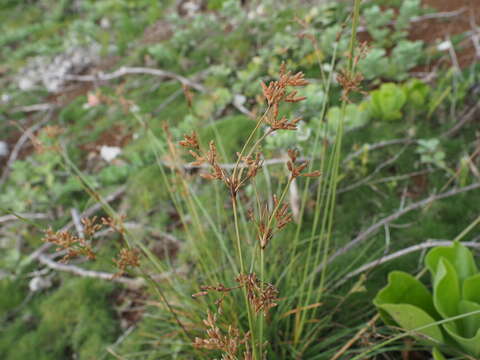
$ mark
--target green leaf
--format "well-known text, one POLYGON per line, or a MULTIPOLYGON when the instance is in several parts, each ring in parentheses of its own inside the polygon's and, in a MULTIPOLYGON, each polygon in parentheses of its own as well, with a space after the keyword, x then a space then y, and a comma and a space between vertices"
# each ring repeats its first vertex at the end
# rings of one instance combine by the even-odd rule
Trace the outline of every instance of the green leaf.
POLYGON ((433 277, 435 277, 440 259, 443 258, 447 259, 455 268, 460 280, 461 285, 465 279, 477 273, 478 271, 472 254, 469 249, 464 246, 461 243, 457 242, 448 247, 437 247, 431 250, 426 257, 425 262, 433 277))
POLYGON ((461 300, 458 306, 458 312, 461 314, 467 314, 473 312, 478 312, 478 314, 473 314, 463 318, 459 322, 461 325, 460 334, 467 338, 473 338, 480 328, 480 304, 473 302, 465 300, 461 300))
POLYGON ((436 360, 446 360, 446 359, 443 355, 438 349, 439 348, 434 347, 432 353, 433 359, 436 360))
POLYGON ((461 349, 471 355, 477 358, 480 356, 480 331, 479 329, 474 337, 467 338, 459 335, 454 324, 452 322, 443 324, 444 328, 451 337, 459 344, 461 349))
POLYGON ((476 274, 466 279, 465 278, 463 285, 462 294, 463 292, 463 299, 474 302, 480 304, 480 274, 476 274))
POLYGON ((373 115, 385 120, 395 120, 401 118, 402 116, 401 110, 406 101, 406 96, 400 87, 393 83, 385 83, 379 89, 372 92, 371 95, 371 105, 370 107, 373 115))
POLYGON ((432 324, 433 325, 418 331, 418 333, 423 335, 430 339, 432 339, 437 343, 443 343, 444 339, 440 327, 434 323, 437 322, 423 310, 415 306, 407 304, 386 304, 379 306, 387 313, 405 330, 413 330, 432 324))
POLYGON ((387 286, 379 292, 374 300, 374 304, 379 307, 384 304, 409 304, 421 309, 434 318, 440 318, 434 307, 432 296, 428 289, 416 278, 407 273, 399 271, 394 271, 389 274, 387 286))
POLYGON ((430 88, 428 85, 417 79, 412 79, 403 85, 403 89, 407 97, 407 104, 412 107, 416 109, 423 109, 427 107, 427 100, 430 92, 430 88))
POLYGON ((446 258, 442 257, 439 261, 436 273, 434 279, 434 290, 433 301, 436 309, 440 314, 444 318, 452 317, 458 315, 458 304, 460 300, 460 286, 455 268, 453 266, 446 258))

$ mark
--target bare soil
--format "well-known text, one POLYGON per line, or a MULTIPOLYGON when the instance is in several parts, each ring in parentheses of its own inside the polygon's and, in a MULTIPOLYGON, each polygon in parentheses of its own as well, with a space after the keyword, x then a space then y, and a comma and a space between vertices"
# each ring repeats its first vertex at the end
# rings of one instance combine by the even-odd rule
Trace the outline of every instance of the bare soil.
MULTIPOLYGON (((432 8, 441 13, 453 12, 463 10, 461 13, 453 17, 440 17, 416 22, 411 28, 410 35, 410 39, 415 40, 421 40, 431 44, 437 41, 444 41, 457 35, 469 32, 475 32, 480 33, 480 0, 423 0, 424 7, 432 8)), ((466 67, 479 60, 479 55, 470 36, 460 44, 460 49, 455 50, 458 62, 461 67, 466 67)), ((452 63, 450 56, 447 56, 439 62, 431 65, 438 65, 442 63, 449 67, 452 63)))

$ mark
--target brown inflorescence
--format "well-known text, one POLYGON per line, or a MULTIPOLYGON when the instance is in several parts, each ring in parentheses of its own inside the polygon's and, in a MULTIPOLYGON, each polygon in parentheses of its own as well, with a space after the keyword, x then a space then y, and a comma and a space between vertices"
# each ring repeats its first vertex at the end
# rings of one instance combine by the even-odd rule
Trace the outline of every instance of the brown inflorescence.
POLYGON ((290 160, 287 163, 287 167, 291 174, 292 179, 296 178, 300 176, 307 177, 317 177, 321 175, 320 171, 315 171, 307 173, 302 173, 304 169, 308 166, 308 162, 306 161, 298 165, 295 164, 296 161, 298 157, 298 151, 296 150, 291 149, 289 150, 288 151, 288 155, 290 160))
POLYGON ((139 251, 135 249, 130 249, 125 248, 121 249, 117 259, 113 259, 119 270, 113 277, 118 277, 123 275, 128 267, 140 267, 140 262, 139 251))
POLYGON ((297 130, 297 125, 301 118, 296 118, 290 121, 285 117, 279 118, 279 107, 282 102, 295 103, 306 99, 306 97, 297 97, 298 91, 294 90, 290 92, 286 92, 289 87, 299 87, 307 85, 308 81, 304 77, 303 73, 299 72, 294 75, 286 71, 285 64, 282 64, 280 71, 280 78, 276 81, 271 81, 267 86, 263 81, 261 84, 263 90, 263 94, 271 110, 266 115, 264 119, 265 123, 270 126, 270 131, 272 132, 278 130, 297 130))
POLYGON ((72 234, 67 231, 59 231, 55 232, 51 229, 47 229, 45 232, 45 235, 42 240, 45 242, 53 244, 57 246, 56 252, 57 251, 67 250, 67 254, 59 262, 68 262, 71 258, 76 257, 81 255, 86 256, 89 260, 94 260, 96 256, 90 244, 83 238, 76 236, 72 234))
POLYGON ((202 321, 206 327, 206 338, 202 338, 196 337, 194 341, 194 345, 196 348, 212 350, 218 350, 223 352, 222 356, 222 360, 237 360, 240 351, 244 344, 247 348, 243 353, 244 360, 248 360, 251 359, 251 354, 247 346, 247 342, 250 336, 249 332, 242 335, 239 329, 229 324, 227 331, 222 331, 217 324, 217 315, 210 311, 208 311, 207 318, 202 321))
POLYGON ((113 230, 121 234, 125 234, 124 219, 125 221, 126 216, 122 215, 117 218, 107 217, 102 217, 101 220, 102 224, 109 227, 113 230))
POLYGON ((358 92, 364 94, 366 93, 360 89, 360 85, 364 78, 362 74, 354 70, 357 66, 360 59, 365 58, 368 51, 368 46, 366 42, 363 42, 359 47, 356 52, 356 54, 353 58, 352 63, 352 69, 341 69, 337 76, 337 80, 343 89, 342 92, 342 100, 350 103, 349 94, 352 92, 358 92))
POLYGON ((241 286, 246 288, 247 293, 247 297, 251 306, 252 306, 256 313, 262 312, 265 317, 268 315, 270 309, 277 306, 278 296, 278 291, 273 284, 267 283, 262 283, 257 277, 255 273, 247 274, 240 274, 236 280, 241 286))

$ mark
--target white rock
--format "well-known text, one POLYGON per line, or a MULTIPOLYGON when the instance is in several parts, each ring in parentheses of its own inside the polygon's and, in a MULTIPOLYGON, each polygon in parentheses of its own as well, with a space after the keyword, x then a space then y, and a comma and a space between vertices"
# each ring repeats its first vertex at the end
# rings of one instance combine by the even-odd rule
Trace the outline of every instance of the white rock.
POLYGON ((104 145, 101 147, 100 154, 101 156, 105 161, 110 162, 114 159, 122 152, 121 148, 117 147, 113 147, 104 145))
POLYGON ((2 141, 0 141, 0 157, 4 157, 8 155, 9 151, 8 150, 8 144, 6 142, 2 141))
POLYGON ((12 98, 13 97, 9 94, 5 93, 3 93, 1 97, 1 102, 4 103, 8 103, 12 98))
POLYGON ((49 278, 38 276, 36 276, 31 279, 29 283, 29 287, 30 291, 35 292, 45 289, 46 289, 52 286, 52 282, 49 278))
POLYGON ((436 46, 439 51, 444 51, 449 50, 452 46, 452 44, 450 40, 445 40, 447 41, 442 42, 436 46))

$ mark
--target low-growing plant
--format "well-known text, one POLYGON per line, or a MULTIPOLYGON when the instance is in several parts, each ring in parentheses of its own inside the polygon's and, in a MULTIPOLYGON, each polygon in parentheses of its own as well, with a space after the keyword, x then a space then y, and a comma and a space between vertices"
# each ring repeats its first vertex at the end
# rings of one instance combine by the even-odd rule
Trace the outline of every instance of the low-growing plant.
POLYGON ((393 83, 384 83, 379 89, 372 92, 371 94, 370 109, 372 116, 386 121, 397 120, 403 116, 401 111, 406 101, 406 96, 401 87, 393 83))
POLYGON ((446 165, 445 160, 446 156, 445 152, 441 148, 439 139, 435 138, 431 139, 422 139, 418 140, 418 146, 416 150, 417 153, 420 154, 420 162, 427 164, 431 164, 443 169, 445 169, 446 165))
POLYGON ((416 278, 405 272, 396 271, 389 273, 389 284, 378 293, 374 301, 385 322, 390 325, 396 325, 418 337, 421 341, 430 346, 434 347, 434 355, 437 360, 442 358, 440 353, 470 356, 477 359, 480 355, 480 274, 472 253, 457 240, 452 246, 444 247, 437 247, 429 251, 425 259, 425 264, 431 275, 432 292, 416 278))

